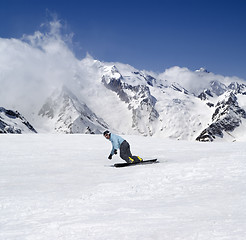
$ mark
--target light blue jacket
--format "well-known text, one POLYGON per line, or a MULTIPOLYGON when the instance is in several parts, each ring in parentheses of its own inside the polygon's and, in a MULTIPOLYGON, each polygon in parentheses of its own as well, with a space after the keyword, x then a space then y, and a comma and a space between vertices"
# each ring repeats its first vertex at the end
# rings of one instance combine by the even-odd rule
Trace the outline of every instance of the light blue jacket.
POLYGON ((110 140, 112 144, 112 149, 111 153, 112 155, 114 154, 114 150, 116 150, 120 148, 120 146, 124 140, 123 138, 115 134, 111 133, 109 141, 110 140))

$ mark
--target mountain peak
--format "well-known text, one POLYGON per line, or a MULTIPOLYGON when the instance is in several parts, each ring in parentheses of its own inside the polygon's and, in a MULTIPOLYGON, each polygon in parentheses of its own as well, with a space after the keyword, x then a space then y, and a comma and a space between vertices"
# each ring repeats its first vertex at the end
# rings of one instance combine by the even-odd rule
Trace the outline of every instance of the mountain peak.
POLYGON ((54 129, 56 132, 71 133, 101 133, 109 126, 102 119, 98 118, 96 114, 84 103, 80 100, 65 86, 63 86, 60 91, 56 90, 47 100, 40 110, 39 115, 43 118, 51 119, 54 125, 54 129))
POLYGON ((195 72, 202 73, 210 73, 208 70, 202 67, 201 68, 195 71, 195 72))

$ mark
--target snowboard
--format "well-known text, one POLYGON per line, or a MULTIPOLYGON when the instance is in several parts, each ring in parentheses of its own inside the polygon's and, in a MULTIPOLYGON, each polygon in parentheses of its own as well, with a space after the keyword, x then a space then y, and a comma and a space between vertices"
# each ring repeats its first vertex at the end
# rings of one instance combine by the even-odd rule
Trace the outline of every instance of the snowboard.
POLYGON ((150 160, 144 160, 140 162, 132 163, 125 163, 127 162, 123 163, 118 163, 114 164, 114 167, 118 167, 116 168, 129 166, 142 165, 156 163, 157 161, 157 159, 152 159, 150 160))

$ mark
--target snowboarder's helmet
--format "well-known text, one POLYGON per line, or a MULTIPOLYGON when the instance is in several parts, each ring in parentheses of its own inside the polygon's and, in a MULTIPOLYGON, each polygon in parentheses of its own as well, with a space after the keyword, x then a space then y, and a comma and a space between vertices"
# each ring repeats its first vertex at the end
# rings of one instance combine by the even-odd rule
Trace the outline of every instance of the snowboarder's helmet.
POLYGON ((105 136, 110 134, 111 133, 107 130, 105 131, 104 131, 103 135, 105 136))

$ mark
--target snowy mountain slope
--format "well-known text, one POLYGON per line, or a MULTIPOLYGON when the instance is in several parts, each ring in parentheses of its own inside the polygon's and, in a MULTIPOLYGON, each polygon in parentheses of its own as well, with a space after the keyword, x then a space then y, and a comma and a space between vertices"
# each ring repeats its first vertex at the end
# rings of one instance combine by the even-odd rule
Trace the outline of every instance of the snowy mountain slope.
POLYGON ((125 102, 128 108, 132 113, 132 128, 137 130, 140 133, 144 135, 153 135, 153 132, 151 124, 157 119, 158 119, 159 115, 155 108, 156 100, 150 93, 149 87, 143 83, 146 79, 146 83, 152 85, 153 78, 147 78, 143 75, 138 72, 133 72, 132 75, 135 74, 135 76, 131 76, 123 77, 119 72, 116 66, 112 66, 102 77, 102 83, 110 90, 115 92, 121 101, 125 102), (135 85, 137 81, 140 84, 135 85))
MULTIPOLYGON (((205 129, 202 132, 197 138, 196 140, 201 141, 213 141, 218 138, 224 138, 225 134, 227 139, 234 140, 245 134, 245 127, 246 111, 245 105, 246 101, 245 94, 245 85, 237 83, 232 83, 228 86, 221 84, 217 82, 217 86, 222 86, 222 88, 216 86, 216 90, 208 89, 198 96, 203 100, 208 102, 207 103, 214 111, 211 120, 211 124, 205 129), (242 129, 241 130, 241 134, 238 134, 240 130, 237 129, 237 134, 234 132, 236 128, 242 129), (238 98, 240 98, 240 103, 239 105, 238 98), (217 95, 220 97, 213 97, 217 95)), ((214 81, 210 84, 214 86, 214 81)))
MULTIPOLYGON (((98 133, 107 128, 119 133, 126 134, 139 134, 148 136, 162 136, 177 139, 207 141, 204 137, 201 137, 201 133, 206 133, 209 125, 213 124, 216 113, 216 106, 222 101, 226 101, 226 97, 231 91, 236 95, 245 96, 245 85, 241 83, 235 82, 227 84, 214 79, 207 83, 207 88, 201 89, 200 94, 196 94, 185 88, 179 82, 170 82, 170 80, 160 78, 160 75, 149 73, 145 71, 140 71, 126 64, 118 63, 104 63, 90 58, 81 61, 77 68, 83 69, 83 74, 79 75, 82 70, 75 70, 76 74, 70 82, 70 97, 59 95, 49 103, 47 102, 40 111, 39 115, 48 117, 54 121, 52 129, 57 132, 76 133, 94 132, 98 133), (83 120, 83 123, 78 123, 81 112, 89 112, 95 114, 93 123, 83 120), (50 116, 54 110, 47 111, 47 106, 52 106, 56 109, 56 116, 50 116), (87 110, 76 111, 82 107, 74 107, 80 105, 86 106, 87 110), (88 75, 84 74, 87 70, 88 75)), ((202 73, 202 77, 211 74, 204 70, 200 70, 196 72, 198 78, 202 73)), ((244 121, 238 120, 238 123, 231 131, 242 125, 244 121)), ((218 123, 216 128, 221 128, 219 131, 224 131, 218 123)), ((224 135, 219 134, 221 138, 224 135)), ((209 139, 215 139, 215 136, 209 139)))
POLYGON ((130 143, 133 152, 145 157, 156 157, 160 160, 157 164, 119 169, 111 167, 115 162, 122 161, 116 155, 111 162, 107 159, 111 146, 102 136, 94 135, 70 135, 36 134, 34 135, 7 135, 1 136, 0 161, 0 183, 1 189, 0 200, 0 238, 8 240, 25 239, 45 240, 49 239, 70 240, 99 240, 132 239, 153 240, 157 239, 166 240, 189 240, 193 239, 202 240, 244 240, 246 233, 246 223, 245 202, 246 194, 245 143, 236 142, 232 143, 206 143, 182 141, 173 141, 154 137, 124 136, 130 143))
POLYGON ((0 133, 15 133, 19 134, 24 133, 37 133, 33 126, 18 112, 16 111, 8 110, 2 107, 0 107, 0 133))
POLYGON ((43 105, 39 112, 39 116, 44 117, 49 121, 53 123, 55 132, 72 133, 93 133, 97 134, 103 132, 105 128, 108 128, 108 125, 101 119, 96 116, 96 114, 91 111, 85 103, 81 103, 78 99, 68 88, 64 86, 61 90, 57 90, 57 91, 53 93, 51 97, 47 99, 46 103, 43 105))
MULTIPOLYGON (((127 73, 127 66, 123 67, 120 63, 120 68, 124 70, 122 74, 115 65, 103 77, 103 81, 107 88, 116 92, 120 99, 128 104, 128 108, 131 109, 133 104, 137 111, 133 111, 133 127, 137 127, 138 133, 150 135, 160 135, 177 139, 196 139, 202 141, 206 141, 199 134, 207 131, 207 126, 217 121, 217 131, 221 132, 225 130, 235 141, 239 136, 234 136, 232 132, 238 127, 243 129, 244 119, 243 121, 245 109, 239 105, 235 98, 234 104, 228 100, 228 95, 233 94, 244 97, 245 95, 245 85, 242 81, 229 83, 227 79, 223 79, 223 82, 214 79, 206 84, 208 88, 203 91, 203 94, 197 95, 187 90, 178 83, 161 79, 157 76, 153 77, 135 69, 129 68, 127 73), (221 102, 227 105, 233 104, 233 107, 225 107, 224 112, 228 112, 230 108, 235 114, 228 113, 226 118, 223 113, 218 115, 218 109, 222 109, 221 102), (142 89, 141 96, 135 89, 142 89), (143 102, 148 106, 143 108, 143 102), (141 130, 138 126, 145 126, 141 130), (199 98, 203 100, 207 101, 200 101, 199 98)), ((204 76, 212 74, 201 68, 197 73, 197 77, 204 76)), ((216 134, 222 138, 224 134, 216 134)), ((244 130, 241 134, 246 134, 244 130)))
POLYGON ((159 135, 176 138, 185 139, 195 139, 195 132, 200 131, 205 124, 203 118, 207 119, 211 116, 206 117, 205 112, 210 111, 209 107, 198 99, 177 83, 170 83, 166 80, 156 78, 147 73, 143 71, 139 71, 131 66, 118 63, 111 65, 111 63, 103 63, 91 59, 90 65, 96 64, 100 72, 97 76, 98 80, 93 82, 93 89, 101 88, 100 92, 106 92, 107 96, 92 94, 93 90, 88 95, 88 91, 83 91, 80 95, 87 95, 86 99, 93 111, 98 112, 100 116, 108 122, 107 116, 113 116, 114 121, 109 124, 110 127, 124 133, 150 135, 159 135), (108 98, 112 92, 116 94, 114 100, 116 107, 110 108, 111 112, 107 111, 107 106, 100 104, 105 101, 109 102, 104 98, 108 98), (125 116, 129 116, 125 125, 127 129, 120 128, 116 125, 123 120, 125 116), (185 129, 183 123, 179 121, 183 119, 182 113, 186 113, 185 129), (186 105, 179 99, 185 99, 186 105), (115 114, 115 110, 119 111, 120 113, 115 114), (89 101, 92 96, 94 101, 89 101), (192 130, 193 126, 199 126, 194 129, 192 130), (160 118, 160 112, 164 115, 160 118), (120 109, 122 108, 123 116, 120 109), (170 113, 166 117, 167 112, 170 113), (157 105, 160 108, 157 110, 157 105), (199 111, 198 114, 194 112, 199 111), (101 109, 105 110, 100 112, 101 109))
POLYGON ((152 89, 152 93, 158 100, 156 104, 156 108, 160 116, 159 118, 159 122, 156 126, 156 133, 155 135, 168 137, 170 138, 186 140, 194 140, 197 135, 207 124, 213 112, 213 110, 207 106, 207 104, 191 94, 185 94, 181 89, 177 90, 173 90, 172 86, 159 89, 152 89))

